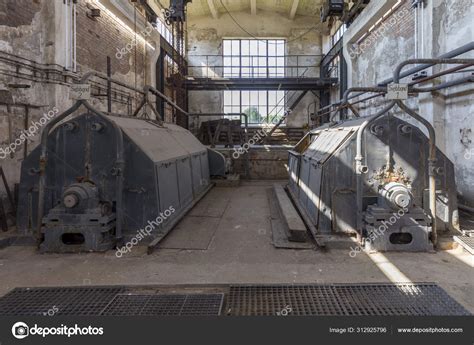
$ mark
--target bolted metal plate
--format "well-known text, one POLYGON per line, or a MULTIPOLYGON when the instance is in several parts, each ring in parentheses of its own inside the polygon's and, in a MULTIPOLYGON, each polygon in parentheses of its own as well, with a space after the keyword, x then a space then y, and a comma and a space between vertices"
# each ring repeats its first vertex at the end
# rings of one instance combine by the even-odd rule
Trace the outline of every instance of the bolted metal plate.
POLYGON ((0 299, 0 316, 5 316, 26 315, 30 316, 61 315, 99 315, 102 310, 110 303, 117 294, 123 292, 125 288, 119 287, 55 287, 53 288, 16 288, 0 299))
POLYGON ((313 285, 245 286, 231 286, 226 309, 228 315, 239 316, 270 315, 283 315, 306 316, 314 315, 331 316, 355 316, 359 315, 388 316, 428 316, 471 315, 465 309, 436 284, 424 283, 420 284, 347 284, 313 285))
POLYGON ((104 311, 101 315, 120 316, 133 316, 137 315, 144 316, 218 316, 221 312, 224 294, 168 294, 164 295, 126 294, 116 295, 116 297, 104 311))

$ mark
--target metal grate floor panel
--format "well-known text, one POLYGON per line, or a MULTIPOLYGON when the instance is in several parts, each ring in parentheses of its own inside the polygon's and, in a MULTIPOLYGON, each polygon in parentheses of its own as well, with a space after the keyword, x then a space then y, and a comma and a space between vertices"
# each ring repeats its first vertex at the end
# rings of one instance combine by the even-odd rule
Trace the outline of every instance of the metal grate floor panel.
POLYGON ((0 299, 0 316, 4 316, 27 315, 31 316, 60 315, 98 315, 118 293, 124 292, 124 288, 120 287, 58 287, 56 288, 16 288, 0 299))
POLYGON ((335 284, 333 285, 244 286, 231 286, 227 302, 227 314, 234 316, 283 315, 306 316, 316 315, 327 316, 356 316, 360 315, 387 316, 398 316, 471 315, 464 308, 448 295, 445 291, 435 284, 335 284))
POLYGON ((454 236, 454 240, 472 255, 474 255, 474 237, 468 236, 454 236))
POLYGON ((136 315, 145 316, 217 316, 221 314, 222 307, 224 296, 223 294, 181 294, 153 295, 121 294, 116 297, 104 311, 101 315, 120 316, 132 316, 136 315))
MULTIPOLYGON (((470 315, 466 310, 437 285, 432 283, 388 284, 339 284, 317 285, 249 285, 233 286, 221 289, 226 292, 226 315, 238 316, 269 315, 292 315, 309 316, 313 315, 354 316, 372 315, 379 316, 433 316, 470 315)), ((212 293, 182 293, 176 292, 164 294, 157 289, 153 292, 139 293, 126 287, 81 287, 61 288, 16 288, 0 299, 0 316, 88 315, 141 316, 219 316, 224 308, 224 293, 218 293, 214 287, 212 293)))

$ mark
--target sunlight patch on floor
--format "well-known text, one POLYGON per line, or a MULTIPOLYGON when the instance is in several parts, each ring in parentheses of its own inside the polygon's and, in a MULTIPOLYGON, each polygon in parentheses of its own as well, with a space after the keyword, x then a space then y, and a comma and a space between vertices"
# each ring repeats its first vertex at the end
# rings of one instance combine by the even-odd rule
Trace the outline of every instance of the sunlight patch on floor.
POLYGON ((390 261, 386 256, 381 253, 369 253, 368 256, 374 263, 385 275, 391 282, 396 283, 411 283, 412 281, 406 276, 392 263, 390 261))
POLYGON ((459 248, 448 250, 445 252, 453 256, 457 259, 461 261, 470 267, 474 268, 474 256, 460 248, 459 248))

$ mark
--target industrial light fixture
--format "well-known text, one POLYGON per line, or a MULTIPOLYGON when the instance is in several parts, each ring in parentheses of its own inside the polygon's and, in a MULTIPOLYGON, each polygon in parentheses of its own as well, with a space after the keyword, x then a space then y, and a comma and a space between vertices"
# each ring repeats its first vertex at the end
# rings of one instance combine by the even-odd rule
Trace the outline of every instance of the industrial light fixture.
POLYGON ((111 17, 125 29, 131 34, 134 36, 136 35, 139 40, 140 40, 147 45, 150 49, 155 50, 155 46, 154 48, 149 42, 147 42, 145 38, 136 32, 126 24, 110 10, 105 6, 98 0, 92 0, 100 9, 101 10, 106 13, 111 17))
POLYGON ((97 8, 90 8, 88 12, 87 13, 87 17, 88 17, 95 20, 96 18, 101 17, 101 10, 97 8))

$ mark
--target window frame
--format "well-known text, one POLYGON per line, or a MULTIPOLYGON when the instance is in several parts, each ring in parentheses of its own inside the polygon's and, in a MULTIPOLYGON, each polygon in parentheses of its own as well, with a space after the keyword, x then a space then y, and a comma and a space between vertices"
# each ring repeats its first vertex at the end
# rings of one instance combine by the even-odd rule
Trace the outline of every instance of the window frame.
MULTIPOLYGON (((260 115, 260 121, 254 121, 251 116, 248 117, 248 125, 261 125, 270 124, 270 119, 274 125, 284 115, 286 99, 285 91, 279 90, 225 90, 223 97, 224 114, 237 113, 239 114, 248 112, 252 109, 256 109, 260 115), (229 103, 226 101, 230 99, 229 103), (255 102, 255 96, 257 99, 255 102)), ((225 117, 227 118, 232 119, 239 119, 239 116, 231 115, 225 117)))
MULTIPOLYGON (((252 78, 256 79, 261 78, 274 78, 285 77, 286 63, 286 39, 280 38, 261 38, 257 39, 239 38, 223 38, 222 43, 223 78, 252 78), (256 58, 257 66, 253 66, 256 58), (270 48, 273 43, 276 48, 270 48), (266 69, 262 74, 261 69, 266 69), (275 66, 269 63, 275 62, 275 66), (260 42, 265 41, 264 45, 260 42)), ((284 114, 286 103, 286 98, 285 91, 277 90, 225 90, 223 93, 223 103, 224 113, 244 113, 244 111, 250 112, 251 109, 257 109, 261 121, 256 121, 249 116, 249 125, 261 125, 268 124, 271 119, 275 124, 284 114)), ((227 116, 227 118, 234 119, 238 119, 238 116, 227 116)))
POLYGON ((225 78, 283 78, 286 74, 286 40, 279 38, 245 39, 239 38, 224 38, 222 41, 222 55, 223 69, 222 76, 225 78), (275 46, 273 55, 270 52, 271 44, 275 46), (252 42, 257 42, 255 47, 252 47, 252 42), (230 53, 228 50, 228 41, 230 44, 230 53), (274 58, 274 65, 269 63, 274 58), (249 72, 242 72, 248 68, 249 72), (244 48, 247 43, 249 47, 244 48), (248 54, 243 52, 248 50, 248 54), (248 62, 244 63, 246 58, 248 62), (260 42, 266 42, 263 44, 260 42), (233 52, 235 49, 236 53, 233 52))

